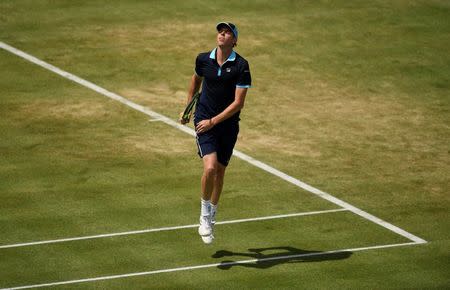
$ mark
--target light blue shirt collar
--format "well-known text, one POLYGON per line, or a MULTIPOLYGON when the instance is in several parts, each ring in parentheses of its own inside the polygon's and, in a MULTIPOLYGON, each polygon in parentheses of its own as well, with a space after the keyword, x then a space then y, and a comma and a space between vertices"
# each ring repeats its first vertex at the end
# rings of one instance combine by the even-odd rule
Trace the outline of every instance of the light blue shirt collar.
MULTIPOLYGON (((230 61, 235 61, 236 57, 236 54, 234 50, 233 50, 228 58, 225 62, 230 61)), ((211 52, 209 57, 212 59, 216 59, 216 52, 217 48, 214 48, 211 52)))

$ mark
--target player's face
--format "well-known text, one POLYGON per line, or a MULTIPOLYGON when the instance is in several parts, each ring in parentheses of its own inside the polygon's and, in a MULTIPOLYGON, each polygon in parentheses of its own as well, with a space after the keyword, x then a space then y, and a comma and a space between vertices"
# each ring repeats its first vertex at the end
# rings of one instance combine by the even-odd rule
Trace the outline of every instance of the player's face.
POLYGON ((217 36, 217 40, 218 46, 231 47, 233 47, 235 40, 233 33, 229 28, 225 27, 222 27, 218 32, 217 36))

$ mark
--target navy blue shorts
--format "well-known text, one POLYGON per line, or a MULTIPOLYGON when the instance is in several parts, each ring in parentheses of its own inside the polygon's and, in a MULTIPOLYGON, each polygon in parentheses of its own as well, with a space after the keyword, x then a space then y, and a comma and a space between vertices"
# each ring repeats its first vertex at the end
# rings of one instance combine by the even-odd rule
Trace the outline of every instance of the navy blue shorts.
POLYGON ((216 152, 218 160, 218 162, 225 166, 227 166, 232 155, 234 147, 236 143, 239 130, 239 123, 233 123, 231 124, 219 124, 208 131, 197 135, 197 141, 198 153, 201 158, 206 155, 216 152))

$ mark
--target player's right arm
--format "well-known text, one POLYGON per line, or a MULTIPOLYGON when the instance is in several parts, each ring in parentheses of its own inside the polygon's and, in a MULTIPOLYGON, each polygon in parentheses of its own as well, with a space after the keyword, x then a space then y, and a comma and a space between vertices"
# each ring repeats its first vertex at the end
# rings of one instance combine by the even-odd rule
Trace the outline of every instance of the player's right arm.
MULTIPOLYGON (((194 95, 199 91, 202 81, 202 77, 199 76, 195 73, 194 73, 191 79, 187 96, 186 106, 191 102, 194 95)), ((181 124, 185 124, 189 122, 190 121, 182 118, 183 114, 183 111, 180 115, 180 119, 179 120, 181 124)))
POLYGON ((194 73, 191 79, 191 80, 188 93, 187 100, 186 104, 189 104, 192 99, 193 96, 199 91, 202 81, 202 77, 199 76, 195 73, 194 73))

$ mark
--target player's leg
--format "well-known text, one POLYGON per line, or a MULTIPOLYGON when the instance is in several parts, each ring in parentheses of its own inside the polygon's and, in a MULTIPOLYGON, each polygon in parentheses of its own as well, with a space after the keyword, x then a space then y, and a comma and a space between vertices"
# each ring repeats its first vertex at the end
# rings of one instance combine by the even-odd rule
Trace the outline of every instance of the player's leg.
POLYGON ((218 162, 214 181, 212 193, 211 198, 211 203, 217 205, 219 201, 221 193, 223 188, 226 166, 225 166, 218 162))
POLYGON ((214 225, 216 220, 215 219, 217 208, 219 202, 220 196, 222 192, 226 167, 219 162, 218 161, 217 167, 211 198, 211 221, 212 225, 214 225))
POLYGON ((202 157, 203 165, 203 172, 201 180, 202 198, 209 201, 211 198, 214 187, 218 166, 217 155, 215 151, 211 153, 206 155, 202 157))
POLYGON ((217 156, 216 152, 214 152, 203 156, 203 174, 201 179, 202 195, 201 202, 200 225, 198 231, 205 243, 211 243, 213 238, 212 236, 211 215, 211 206, 210 201, 214 187, 214 183, 218 166, 217 156))
POLYGON ((214 185, 211 197, 211 217, 212 225, 214 226, 216 219, 217 208, 222 191, 224 183, 224 178, 226 169, 232 156, 234 147, 236 143, 239 130, 238 124, 235 124, 222 128, 218 140, 217 153, 217 162, 216 176, 214 181, 214 185))
POLYGON ((200 225, 197 232, 201 235, 203 242, 210 244, 213 240, 213 230, 211 224, 210 214, 211 208, 210 200, 214 186, 214 181, 217 169, 218 160, 217 157, 217 146, 216 135, 213 129, 209 131, 198 135, 197 136, 198 155, 202 158, 203 166, 203 173, 201 179, 201 202, 200 225))

